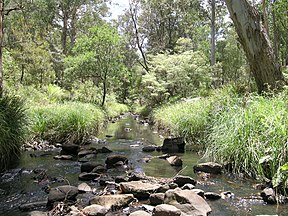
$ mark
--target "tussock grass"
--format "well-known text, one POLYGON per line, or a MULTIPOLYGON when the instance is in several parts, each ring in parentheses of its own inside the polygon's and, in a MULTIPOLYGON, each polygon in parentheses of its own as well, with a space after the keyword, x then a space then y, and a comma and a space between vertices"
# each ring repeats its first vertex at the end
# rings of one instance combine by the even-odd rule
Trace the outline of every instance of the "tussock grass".
POLYGON ((25 129, 27 121, 23 101, 17 97, 11 96, 5 96, 0 99, 0 170, 5 169, 9 164, 12 158, 19 155, 21 146, 24 141, 25 133, 25 129))
POLYGON ((240 102, 237 97, 234 102, 222 112, 218 113, 215 117, 212 123, 207 140, 209 144, 205 156, 218 162, 230 164, 234 173, 244 173, 250 176, 264 176, 271 179, 277 171, 278 167, 282 165, 287 161, 288 133, 288 113, 287 100, 284 92, 283 94, 272 96, 249 96, 240 102))
POLYGON ((104 115, 101 109, 91 104, 87 104, 78 102, 67 102, 63 104, 51 104, 47 106, 34 106, 29 109, 31 125, 30 131, 32 136, 37 139, 47 140, 53 142, 70 142, 80 143, 89 135, 94 134, 98 131, 101 126, 104 119, 104 115))

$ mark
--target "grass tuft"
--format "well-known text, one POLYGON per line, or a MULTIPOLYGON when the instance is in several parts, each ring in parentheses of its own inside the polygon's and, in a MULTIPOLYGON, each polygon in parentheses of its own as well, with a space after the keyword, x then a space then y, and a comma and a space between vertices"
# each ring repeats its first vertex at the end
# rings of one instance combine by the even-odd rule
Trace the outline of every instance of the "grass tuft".
POLYGON ((19 156, 21 144, 24 142, 26 122, 26 115, 24 107, 23 101, 17 97, 11 96, 5 96, 0 99, 0 170, 7 168, 12 158, 19 156))
POLYGON ((29 109, 31 125, 31 134, 34 138, 43 140, 47 140, 51 142, 69 142, 82 143, 87 136, 97 133, 102 124, 104 120, 104 115, 102 111, 97 107, 91 104, 87 104, 78 102, 67 102, 63 104, 53 104, 46 106, 36 106, 29 109))

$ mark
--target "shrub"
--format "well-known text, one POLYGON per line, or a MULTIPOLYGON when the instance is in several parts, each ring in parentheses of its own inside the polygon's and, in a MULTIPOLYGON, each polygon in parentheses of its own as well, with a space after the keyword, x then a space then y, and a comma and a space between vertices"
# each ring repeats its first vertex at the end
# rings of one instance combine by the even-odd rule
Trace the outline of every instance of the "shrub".
POLYGON ((34 138, 38 139, 47 140, 53 142, 70 142, 81 143, 88 135, 96 133, 100 129, 101 125, 104 120, 104 115, 102 111, 94 105, 77 102, 67 102, 63 104, 52 104, 48 106, 36 106, 29 109, 31 125, 31 134, 34 138))
POLYGON ((25 133, 25 127, 27 122, 23 101, 17 97, 13 96, 6 96, 0 98, 0 168, 1 170, 7 167, 12 158, 19 155, 21 145, 24 141, 25 133))

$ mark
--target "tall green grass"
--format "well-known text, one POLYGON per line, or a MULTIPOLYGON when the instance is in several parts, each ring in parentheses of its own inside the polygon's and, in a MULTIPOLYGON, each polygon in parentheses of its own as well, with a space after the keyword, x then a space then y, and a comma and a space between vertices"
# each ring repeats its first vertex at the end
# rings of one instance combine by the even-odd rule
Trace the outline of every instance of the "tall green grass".
POLYGON ((104 120, 104 115, 101 109, 91 104, 87 104, 78 102, 67 102, 62 104, 52 104, 45 106, 34 106, 29 109, 29 114, 31 125, 30 132, 31 136, 35 139, 39 139, 46 140, 53 142, 71 142, 80 143, 84 141, 87 136, 97 133, 102 124, 104 120))
POLYGON ((169 128, 174 135, 179 136, 183 136, 185 139, 194 144, 201 144, 207 128, 209 121, 209 115, 211 108, 211 103, 209 99, 200 98, 196 98, 196 99, 188 101, 184 101, 156 109, 153 113, 153 117, 155 125, 158 129, 169 128))
MULTIPOLYGON (((233 173, 243 173, 252 177, 265 177, 271 179, 280 179, 276 176, 282 173, 280 168, 288 161, 288 94, 286 90, 278 94, 261 95, 253 94, 237 94, 233 88, 228 87, 214 92, 211 96, 190 102, 180 102, 157 109, 153 114, 154 121, 159 128, 169 127, 175 135, 183 136, 192 143, 196 143, 206 148, 204 158, 210 160, 229 165, 233 173)), ((288 175, 283 179, 288 180, 288 175)))
POLYGON ((27 124, 23 101, 17 97, 11 96, 6 96, 0 98, 0 170, 4 169, 8 166, 11 159, 18 156, 20 152, 20 147, 24 141, 25 133, 26 122, 27 124))
POLYGON ((241 102, 238 98, 221 112, 218 113, 213 119, 207 140, 208 146, 206 153, 206 157, 222 163, 229 163, 234 173, 244 173, 250 176, 264 176, 271 179, 277 171, 278 167, 282 165, 287 161, 288 133, 288 111, 286 95, 284 92, 283 94, 271 96, 251 96, 243 98, 241 102))

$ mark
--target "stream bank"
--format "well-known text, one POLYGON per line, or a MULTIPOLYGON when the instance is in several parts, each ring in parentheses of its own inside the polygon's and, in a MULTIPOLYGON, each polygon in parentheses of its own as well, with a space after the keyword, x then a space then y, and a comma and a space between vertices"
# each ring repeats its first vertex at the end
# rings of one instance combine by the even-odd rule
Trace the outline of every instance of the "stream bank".
MULTIPOLYGON (((93 197, 110 193, 119 193, 118 187, 113 183, 120 175, 124 179, 130 176, 135 176, 130 180, 137 180, 137 178, 144 178, 145 182, 165 185, 174 182, 174 178, 178 175, 187 176, 197 181, 196 188, 208 192, 214 192, 218 194, 230 191, 235 195, 228 198, 213 200, 205 199, 212 210, 211 215, 259 215, 263 214, 278 215, 288 215, 288 207, 285 205, 266 205, 259 195, 261 191, 253 188, 254 181, 235 176, 223 174, 219 175, 195 174, 192 167, 199 162, 200 156, 192 152, 178 153, 176 155, 182 158, 183 164, 181 169, 169 165, 167 161, 157 158, 164 153, 155 151, 147 153, 142 151, 142 147, 154 144, 160 146, 163 142, 159 135, 146 124, 141 124, 135 120, 130 116, 126 116, 113 123, 109 124, 106 130, 99 134, 100 142, 90 145, 89 148, 93 148, 100 149, 104 147, 111 149, 113 153, 99 153, 94 157, 90 158, 89 161, 96 162, 100 164, 104 164, 108 157, 115 154, 125 156, 128 160, 127 167, 122 165, 107 170, 109 187, 100 185, 100 181, 80 181, 79 176, 83 162, 79 162, 77 157, 72 158, 72 160, 56 160, 52 158, 58 155, 62 148, 58 148, 48 151, 25 152, 22 156, 19 164, 17 168, 1 174, 0 195, 0 215, 27 215, 32 209, 21 209, 29 211, 21 211, 19 207, 29 203, 40 204, 33 209, 47 212, 46 205, 48 197, 48 192, 52 189, 62 185, 69 185, 78 187, 83 182, 87 183, 91 190, 78 196, 78 210, 80 206, 85 207, 93 197)), ((139 209, 143 209, 143 205, 149 204, 149 200, 145 199, 141 201, 135 202, 128 208, 121 208, 115 212, 111 212, 106 215, 125 215, 139 209)))

